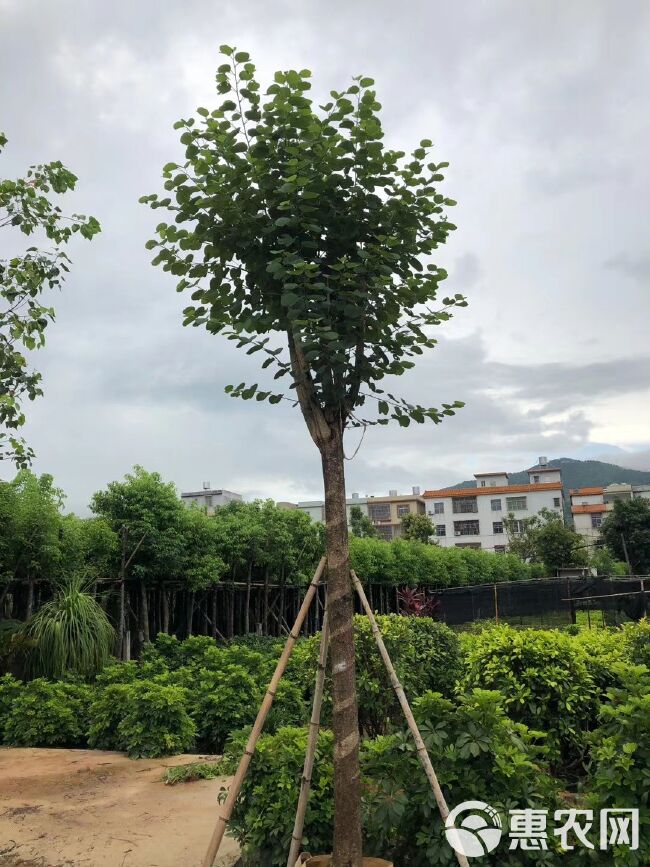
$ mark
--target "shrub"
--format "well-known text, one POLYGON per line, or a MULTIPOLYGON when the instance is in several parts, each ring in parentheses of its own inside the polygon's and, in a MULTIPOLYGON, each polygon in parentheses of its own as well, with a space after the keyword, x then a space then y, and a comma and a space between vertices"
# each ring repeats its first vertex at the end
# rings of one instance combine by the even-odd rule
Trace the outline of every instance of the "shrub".
MULTIPOLYGON (((552 809, 558 802, 557 789, 545 766, 545 749, 540 743, 540 736, 508 718, 503 707, 503 697, 496 691, 477 690, 451 701, 435 693, 426 693, 413 703, 413 710, 438 777, 451 806, 469 800, 483 800, 498 809, 507 828, 507 812, 511 807, 552 809)), ((456 864, 454 853, 444 841, 444 829, 434 801, 429 783, 419 762, 410 732, 405 731, 364 743, 362 762, 364 778, 367 850, 403 865, 456 864)), ((502 851, 494 858, 480 863, 510 864, 507 853, 502 851)))
MULTIPOLYGON (((446 626, 426 618, 413 618, 396 615, 386 615, 377 618, 382 637, 407 695, 410 699, 431 689, 450 696, 461 671, 460 645, 457 635, 446 626)), ((387 719, 401 720, 401 712, 382 661, 367 617, 357 616, 355 620, 355 643, 357 663, 357 685, 361 728, 371 736, 385 732, 387 719)))
POLYGON ((84 677, 91 677, 100 671, 109 659, 115 639, 115 632, 106 614, 90 591, 90 583, 77 576, 73 576, 57 587, 54 598, 43 605, 25 627, 25 636, 35 645, 29 652, 29 671, 46 677, 60 678, 72 672, 84 677))
POLYGON ((634 623, 628 623, 623 626, 623 632, 626 651, 631 661, 636 664, 641 664, 647 666, 650 670, 650 620, 644 617, 641 621, 634 623))
POLYGON ((571 637, 562 632, 527 629, 519 630, 503 625, 484 629, 480 634, 463 634, 462 641, 466 656, 465 673, 460 684, 463 690, 482 688, 499 690, 504 697, 506 710, 513 719, 548 734, 548 741, 555 761, 565 760, 565 770, 579 763, 584 747, 584 735, 596 718, 598 689, 589 670, 587 654, 571 637))
POLYGON ((114 682, 100 689, 90 708, 89 745, 94 748, 125 751, 131 758, 154 757, 185 752, 193 746, 196 730, 187 710, 187 691, 178 686, 167 685, 145 680, 136 680, 124 683, 114 682))
MULTIPOLYGON (((552 810, 557 801, 556 786, 545 771, 543 746, 537 745, 535 735, 506 717, 501 697, 495 692, 478 691, 452 702, 430 692, 415 702, 414 709, 443 787, 454 804, 476 797, 501 808, 535 806, 552 810)), ((363 742, 362 761, 365 826, 364 853, 393 858, 396 865, 455 864, 453 852, 444 841, 443 831, 431 789, 417 758, 409 732, 402 732, 363 742)), ((283 728, 275 735, 261 736, 229 826, 242 848, 244 864, 258 867, 284 867, 291 836, 307 740, 306 729, 283 728)), ((332 813, 332 734, 321 730, 314 768, 313 785, 305 820, 303 847, 315 852, 331 851, 332 813)), ((222 772, 233 772, 247 738, 243 732, 229 742, 222 772)), ((492 864, 516 864, 502 851, 498 860, 484 862, 492 864)))
POLYGON ((49 682, 40 678, 25 684, 13 698, 4 726, 4 740, 7 745, 27 747, 81 746, 85 743, 91 690, 89 686, 62 682, 49 682))
MULTIPOLYGON (((131 696, 131 686, 134 681, 128 681, 123 682, 115 681, 99 688, 90 707, 88 737, 90 747, 97 749, 127 751, 128 745, 122 736, 119 727, 126 714, 131 696)), ((122 666, 115 666, 116 669, 129 667, 131 663, 127 663, 122 666)), ((102 674, 114 674, 107 669, 102 674)))
MULTIPOLYGON (((285 727, 273 735, 263 735, 259 740, 229 825, 230 832, 241 844, 243 863, 249 867, 285 867, 292 833, 307 742, 307 730, 285 727)), ((323 729, 319 734, 313 773, 311 792, 306 812, 303 839, 304 847, 314 852, 331 852, 331 833, 333 813, 332 733, 323 729)), ((233 772, 241 756, 246 739, 246 732, 229 741, 223 773, 233 772)))
POLYGON ((602 705, 599 718, 601 726, 590 736, 591 745, 591 760, 586 787, 589 792, 589 802, 595 811, 605 807, 638 808, 640 819, 640 847, 635 853, 621 847, 612 852, 613 863, 623 865, 647 865, 650 861, 650 756, 650 686, 647 679, 647 670, 640 667, 637 671, 636 689, 628 680, 627 689, 614 689, 609 691, 609 703, 602 705))
POLYGON ((255 718, 261 698, 256 681, 244 667, 239 665, 230 665, 223 669, 211 669, 203 668, 194 673, 189 669, 180 669, 177 673, 181 682, 191 690, 191 714, 196 726, 199 749, 206 752, 221 752, 230 733, 251 723, 255 718))
POLYGON ((12 709, 14 701, 20 693, 23 687, 22 683, 10 674, 7 674, 0 678, 0 741, 6 720, 12 709))
POLYGON ((196 734, 196 728, 187 711, 187 695, 185 690, 176 686, 169 686, 143 681, 128 686, 129 693, 125 715, 118 726, 118 736, 131 758, 146 757, 154 757, 185 752, 193 746, 196 734))

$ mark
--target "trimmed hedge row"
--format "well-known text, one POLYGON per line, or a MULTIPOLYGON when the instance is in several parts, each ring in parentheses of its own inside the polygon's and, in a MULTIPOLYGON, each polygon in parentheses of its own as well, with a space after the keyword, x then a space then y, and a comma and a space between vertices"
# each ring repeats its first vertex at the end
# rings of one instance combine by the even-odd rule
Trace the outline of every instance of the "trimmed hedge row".
POLYGON ((389 542, 371 538, 350 537, 350 554, 352 567, 365 582, 438 588, 476 584, 526 580, 543 577, 548 573, 542 564, 527 564, 514 554, 500 554, 469 548, 447 548, 399 539, 389 542))

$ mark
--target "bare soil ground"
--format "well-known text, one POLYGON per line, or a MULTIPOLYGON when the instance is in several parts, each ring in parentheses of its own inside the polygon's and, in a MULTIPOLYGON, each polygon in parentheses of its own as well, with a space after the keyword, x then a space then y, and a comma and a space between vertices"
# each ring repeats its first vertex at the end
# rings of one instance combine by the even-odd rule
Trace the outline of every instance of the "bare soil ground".
MULTIPOLYGON (((0 748, 0 867, 199 867, 216 820, 217 795, 228 777, 167 786, 160 780, 166 767, 197 761, 198 756, 184 756, 155 760, 131 760, 119 753, 88 750, 23 749, 0 748)), ((231 867, 237 859, 237 845, 226 837, 219 856, 218 867, 231 867)))

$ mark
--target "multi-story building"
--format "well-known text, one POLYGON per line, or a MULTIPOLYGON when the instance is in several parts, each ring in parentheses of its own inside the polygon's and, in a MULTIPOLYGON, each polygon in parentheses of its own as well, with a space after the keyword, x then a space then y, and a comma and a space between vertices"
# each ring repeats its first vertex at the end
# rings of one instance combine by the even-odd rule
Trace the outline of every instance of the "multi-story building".
MULTIPOLYGON (((391 490, 387 496, 370 496, 362 497, 357 493, 353 493, 351 497, 346 500, 348 520, 350 525, 352 507, 358 507, 363 515, 369 517, 375 527, 380 538, 389 540, 399 537, 402 532, 402 518, 408 514, 426 514, 425 502, 420 493, 420 487, 413 487, 411 494, 401 495, 395 490, 391 490)), ((297 508, 308 513, 313 521, 325 522, 325 505, 323 500, 297 502, 297 508)))
POLYGON ((628 483, 613 483, 605 487, 595 486, 570 490, 571 510, 575 531, 584 538, 586 543, 592 546, 596 544, 599 538, 601 525, 607 513, 612 510, 617 500, 625 501, 640 498, 650 499, 650 485, 632 485, 628 483))
POLYGON ((212 489, 209 482, 204 482, 202 490, 193 492, 185 492, 181 493, 181 500, 186 507, 196 506, 205 510, 208 515, 212 515, 220 508, 230 502, 236 501, 239 502, 243 501, 242 495, 234 492, 223 489, 212 489))
POLYGON ((426 490, 423 495, 427 503, 426 511, 436 529, 436 541, 443 547, 468 547, 504 553, 507 547, 507 538, 503 518, 512 512, 520 530, 524 528, 524 520, 538 514, 543 508, 556 512, 563 521, 563 501, 561 473, 560 469, 548 467, 547 458, 540 458, 538 464, 528 470, 529 484, 510 484, 508 473, 503 472, 475 474, 475 487, 426 490))

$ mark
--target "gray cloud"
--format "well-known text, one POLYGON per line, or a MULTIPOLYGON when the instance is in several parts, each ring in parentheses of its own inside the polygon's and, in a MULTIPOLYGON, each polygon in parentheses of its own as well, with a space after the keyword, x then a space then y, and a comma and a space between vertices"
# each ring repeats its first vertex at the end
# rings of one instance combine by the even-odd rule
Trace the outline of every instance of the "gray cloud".
MULTIPOLYGON (((650 61, 644 42, 650 20, 650 6, 639 0, 615 7, 604 0, 582 0, 556 7, 540 0, 475 3, 466 0, 441 9, 423 0, 397 8, 386 0, 355 3, 284 0, 275 4, 193 1, 182 4, 134 3, 90 4, 75 0, 46 5, 32 0, 0 0, 0 55, 13 83, 3 94, 3 126, 11 142, 0 163, 6 177, 41 159, 62 158, 81 178, 70 207, 98 215, 104 233, 91 244, 74 243, 71 279, 55 302, 59 318, 36 362, 44 372, 46 396, 31 407, 27 432, 39 454, 36 469, 53 472, 80 509, 93 491, 140 461, 189 488, 205 477, 248 494, 295 498, 319 495, 319 460, 296 410, 234 401, 222 393, 227 382, 262 381, 255 362, 221 340, 180 326, 183 304, 168 276, 151 267, 144 245, 159 217, 137 203, 139 195, 160 189, 160 166, 182 154, 172 122, 216 101, 212 80, 220 42, 237 43, 251 52, 266 80, 276 68, 311 67, 317 99, 361 72, 376 76, 388 143, 402 147, 431 136, 439 159, 451 161, 445 191, 460 202, 453 215, 459 228, 438 258, 450 273, 449 290, 468 293, 471 305, 441 331, 441 346, 398 386, 406 396, 433 403, 462 398, 468 407, 439 427, 370 430, 348 473, 350 490, 371 491, 447 484, 480 468, 525 466, 536 454, 580 454, 613 415, 621 420, 612 446, 632 451, 640 436, 619 406, 622 397, 644 408, 650 383, 646 350, 650 297, 646 291, 650 121, 646 91, 650 61)), ((350 432, 347 445, 352 453, 359 434, 350 432)))

